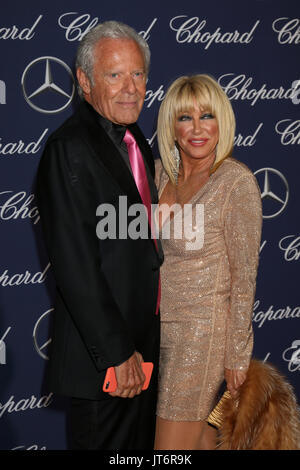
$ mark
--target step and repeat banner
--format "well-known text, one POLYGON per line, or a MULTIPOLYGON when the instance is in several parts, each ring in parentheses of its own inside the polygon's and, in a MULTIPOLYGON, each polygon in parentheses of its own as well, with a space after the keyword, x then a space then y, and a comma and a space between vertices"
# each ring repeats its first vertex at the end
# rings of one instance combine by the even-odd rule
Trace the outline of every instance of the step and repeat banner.
POLYGON ((256 176, 261 190, 264 218, 256 296, 253 311, 253 324, 255 336, 254 356, 277 366, 293 386, 300 402, 300 286, 299 282, 300 244, 299 206, 300 198, 300 66, 300 4, 298 0, 211 0, 207 2, 192 0, 113 1, 109 2, 70 0, 46 2, 9 0, 1 3, 0 30, 0 251, 0 449, 68 449, 67 401, 52 394, 44 385, 51 334, 51 322, 54 306, 54 282, 44 245, 35 193, 35 179, 40 157, 48 137, 74 110, 78 102, 76 88, 74 63, 77 46, 85 34, 100 22, 115 19, 131 25, 148 41, 152 56, 146 99, 139 123, 157 158, 156 122, 158 110, 169 84, 181 74, 208 73, 216 78, 230 99, 237 119, 234 156, 249 166, 256 176))

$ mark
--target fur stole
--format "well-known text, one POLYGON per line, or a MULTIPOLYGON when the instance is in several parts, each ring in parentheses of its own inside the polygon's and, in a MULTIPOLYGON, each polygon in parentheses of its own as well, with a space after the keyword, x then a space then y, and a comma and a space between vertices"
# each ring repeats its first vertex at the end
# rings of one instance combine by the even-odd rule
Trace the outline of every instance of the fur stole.
POLYGON ((274 366, 257 360, 251 360, 246 379, 240 390, 238 398, 225 400, 222 409, 222 424, 219 430, 219 441, 218 450, 300 450, 300 414, 292 387, 278 371, 274 366))

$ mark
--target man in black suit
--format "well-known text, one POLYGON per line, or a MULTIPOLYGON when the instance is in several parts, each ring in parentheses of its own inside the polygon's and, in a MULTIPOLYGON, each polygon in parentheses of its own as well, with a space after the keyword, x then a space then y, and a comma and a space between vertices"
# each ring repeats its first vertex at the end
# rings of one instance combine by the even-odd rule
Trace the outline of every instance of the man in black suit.
POLYGON ((151 149, 136 123, 144 102, 150 54, 146 41, 127 25, 115 22, 106 22, 91 30, 82 40, 78 50, 76 68, 82 102, 76 112, 56 131, 48 139, 39 167, 37 181, 37 195, 45 241, 57 286, 53 333, 49 372, 49 386, 53 392, 71 397, 71 426, 74 449, 153 449, 159 345, 159 270, 163 257, 159 240, 151 238, 151 227, 147 223, 148 237, 118 236, 120 226, 126 219, 128 227, 133 218, 121 212, 120 197, 126 197, 127 206, 142 202, 132 171, 127 147, 123 140, 127 128, 134 137, 142 154, 153 205, 158 202, 154 180, 154 165, 151 149), (96 228, 100 220, 97 215, 102 204, 110 204, 116 213, 117 231, 101 238, 96 228), (105 393, 102 388, 107 368, 114 366, 118 386, 115 392, 105 393), (154 367, 149 389, 141 391, 145 378, 141 365, 142 361, 153 362, 154 367))

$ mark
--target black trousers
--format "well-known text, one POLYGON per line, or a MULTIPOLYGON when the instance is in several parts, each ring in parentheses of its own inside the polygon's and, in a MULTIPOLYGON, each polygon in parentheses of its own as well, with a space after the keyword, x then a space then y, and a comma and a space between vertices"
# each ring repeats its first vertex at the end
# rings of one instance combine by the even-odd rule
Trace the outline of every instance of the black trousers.
POLYGON ((155 362, 149 388, 133 398, 123 398, 107 396, 105 400, 91 400, 76 398, 71 398, 70 419, 70 427, 73 450, 153 450, 154 446, 156 414, 159 347, 159 318, 154 323, 154 331, 149 332, 149 336, 143 346, 137 349, 142 353, 144 360, 155 362))

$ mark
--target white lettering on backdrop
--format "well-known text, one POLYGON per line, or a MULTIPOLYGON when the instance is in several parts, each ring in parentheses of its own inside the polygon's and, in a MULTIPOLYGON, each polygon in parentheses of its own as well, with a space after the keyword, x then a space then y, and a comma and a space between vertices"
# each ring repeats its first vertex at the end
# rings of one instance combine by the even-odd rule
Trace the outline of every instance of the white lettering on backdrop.
MULTIPOLYGON (((300 92, 300 79, 295 80, 287 90, 282 85, 278 88, 267 88, 266 84, 263 84, 259 89, 249 88, 253 81, 253 77, 246 77, 246 75, 242 74, 235 76, 235 73, 227 73, 219 77, 218 82, 225 92, 230 100, 238 100, 238 99, 251 101, 251 106, 254 106, 259 99, 264 100, 287 99, 291 99, 296 104, 297 104, 295 100, 300 92)), ((145 100, 146 107, 149 108, 156 102, 162 102, 165 96, 164 84, 161 84, 156 90, 148 89, 146 93, 145 100)), ((295 121, 295 126, 300 122, 300 121, 295 121)), ((261 125, 257 131, 260 131, 261 125)))
POLYGON ((29 398, 20 400, 16 403, 14 395, 9 398, 6 403, 0 403, 0 418, 2 418, 5 412, 9 413, 16 412, 25 411, 29 409, 41 408, 45 408, 51 405, 53 393, 48 394, 50 395, 43 396, 39 399, 33 395, 29 398))
POLYGON ((300 144, 300 120, 298 120, 291 122, 293 120, 289 119, 283 119, 285 120, 278 121, 275 127, 277 134, 281 135, 281 139, 280 140, 282 145, 291 145, 300 144))
POLYGON ((287 261, 296 261, 300 259, 300 236, 290 235, 283 237, 279 242, 279 248, 284 251, 284 259, 287 261))
POLYGON ((38 153, 41 148, 41 144, 43 139, 47 133, 49 129, 47 127, 40 136, 37 141, 34 141, 26 144, 21 139, 17 142, 10 142, 2 143, 2 137, 0 137, 0 155, 27 154, 34 154, 38 153))
POLYGON ((296 18, 291 20, 286 17, 282 17, 276 19, 272 24, 272 28, 278 35, 278 42, 281 44, 300 44, 300 20, 296 18))
POLYGON ((291 345, 291 346, 284 350, 282 356, 285 361, 288 362, 288 369, 290 372, 294 372, 300 370, 300 340, 294 340, 291 345))
POLYGON ((163 101, 163 100, 165 96, 164 85, 160 85, 160 87, 156 90, 155 91, 150 89, 146 91, 145 99, 145 103, 147 103, 147 106, 145 107, 149 108, 154 104, 156 100, 159 102, 163 101))
POLYGON ((253 314, 252 321, 258 324, 258 328, 262 327, 266 321, 300 318, 300 306, 293 307, 287 306, 282 308, 274 309, 274 306, 272 305, 265 311, 261 310, 257 311, 260 304, 260 300, 256 300, 253 307, 253 314))
POLYGON ((150 36, 150 31, 152 30, 158 19, 159 18, 154 18, 147 30, 143 31, 140 31, 139 34, 147 41, 149 40, 150 36))
POLYGON ((235 73, 228 73, 219 77, 218 81, 226 93, 230 100, 236 100, 238 99, 251 101, 251 106, 255 105, 258 99, 264 100, 265 99, 269 100, 280 99, 292 99, 298 92, 300 85, 300 80, 297 81, 296 85, 293 84, 290 88, 286 89, 283 87, 267 89, 264 83, 259 89, 249 88, 253 81, 253 77, 246 77, 246 75, 242 74, 235 76, 235 73))
MULTIPOLYGON (((77 12, 67 12, 58 17, 58 23, 61 28, 65 30, 65 39, 71 42, 74 41, 81 41, 84 36, 93 28, 98 24, 100 18, 96 17, 92 18, 90 14, 86 13, 84 14, 80 14, 77 12)), ((148 27, 144 30, 138 33, 147 41, 150 37, 150 31, 152 30, 158 19, 159 18, 154 18, 148 27)))
POLYGON ((263 125, 263 123, 260 123, 252 135, 251 134, 245 137, 244 137, 239 133, 234 139, 234 145, 239 147, 243 146, 246 147, 253 146, 256 142, 256 138, 263 125))
MULTIPOLYGON (((298 261, 300 258, 300 236, 294 235, 287 235, 280 239, 278 243, 278 247, 284 252, 284 260, 288 262, 293 261, 298 261)), ((265 240, 261 242, 260 250, 260 254, 261 253, 268 242, 265 240)))
POLYGON ((0 27, 0 40, 3 39, 5 40, 10 39, 17 40, 15 39, 24 40, 30 40, 34 37, 36 28, 41 19, 42 19, 43 15, 39 15, 39 16, 31 27, 26 27, 22 29, 18 28, 15 24, 11 27, 0 27))
POLYGON ((33 274, 26 270, 25 273, 18 273, 11 275, 7 269, 1 274, 0 272, 0 285, 3 287, 15 286, 32 284, 40 284, 44 282, 46 278, 48 269, 50 268, 50 263, 48 263, 44 270, 33 274))
POLYGON ((97 25, 99 21, 98 17, 91 19, 91 14, 83 14, 78 16, 78 12, 68 12, 61 15, 58 19, 58 23, 60 27, 66 30, 65 34, 65 38, 69 41, 80 41, 91 29, 97 25))
POLYGON ((10 220, 19 218, 23 219, 28 218, 33 219, 33 223, 36 224, 40 219, 39 212, 37 206, 33 206, 31 205, 34 199, 34 194, 27 196, 27 192, 22 191, 15 193, 12 191, 2 191, 0 194, 0 203, 4 200, 2 204, 0 204, 0 219, 3 220, 10 220))
POLYGON ((171 30, 176 31, 176 41, 179 43, 199 43, 206 44, 204 48, 206 50, 214 43, 232 43, 247 44, 252 41, 254 32, 261 21, 257 20, 250 31, 242 33, 236 30, 233 32, 221 32, 221 28, 219 27, 212 33, 206 31, 202 31, 206 26, 207 21, 198 17, 192 17, 190 18, 186 15, 181 15, 172 18, 169 24, 171 30))

